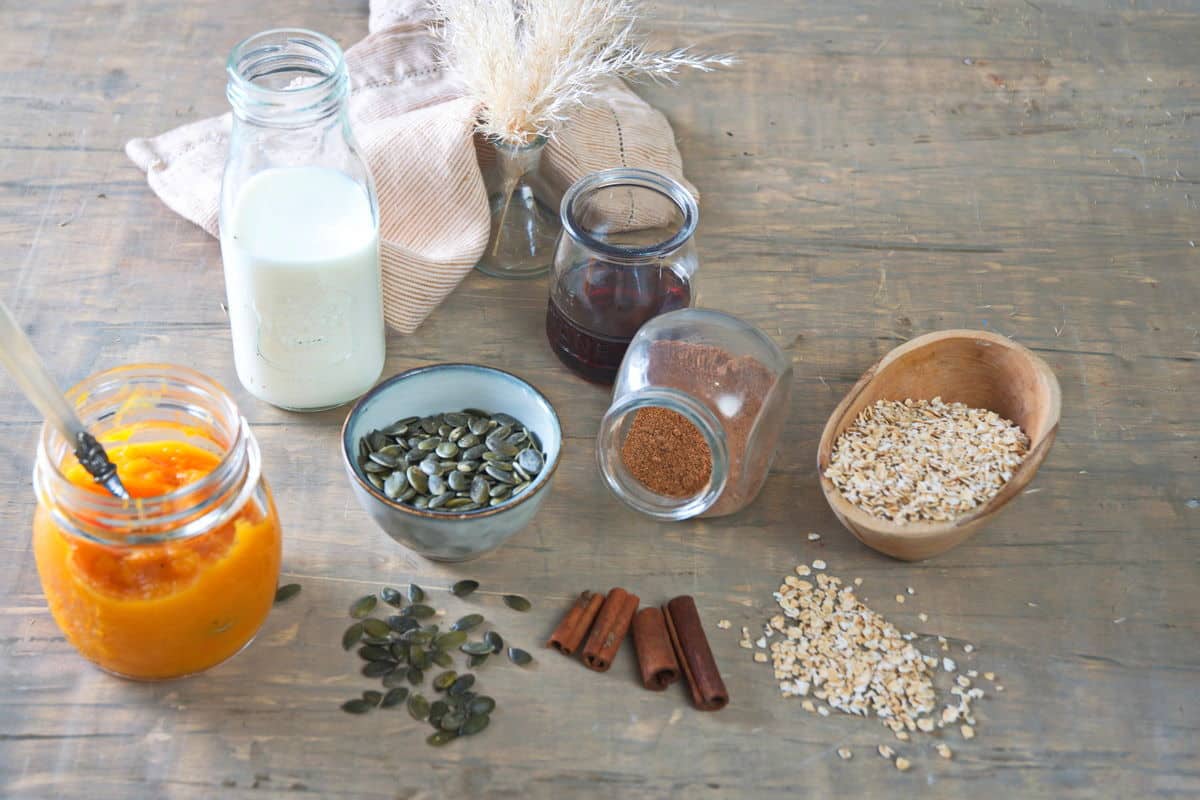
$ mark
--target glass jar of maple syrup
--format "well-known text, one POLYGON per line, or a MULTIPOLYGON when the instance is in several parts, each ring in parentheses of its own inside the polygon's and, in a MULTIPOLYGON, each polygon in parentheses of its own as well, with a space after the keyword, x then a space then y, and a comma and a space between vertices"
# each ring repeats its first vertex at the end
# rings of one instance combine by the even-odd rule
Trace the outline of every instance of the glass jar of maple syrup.
POLYGON ((699 218, 697 203, 691 193, 676 180, 651 170, 616 168, 589 174, 575 183, 564 196, 561 207, 562 228, 552 265, 546 330, 551 347, 566 366, 589 381, 611 385, 632 338, 643 324, 657 315, 692 306, 696 295, 695 279, 698 263, 693 238, 699 218))

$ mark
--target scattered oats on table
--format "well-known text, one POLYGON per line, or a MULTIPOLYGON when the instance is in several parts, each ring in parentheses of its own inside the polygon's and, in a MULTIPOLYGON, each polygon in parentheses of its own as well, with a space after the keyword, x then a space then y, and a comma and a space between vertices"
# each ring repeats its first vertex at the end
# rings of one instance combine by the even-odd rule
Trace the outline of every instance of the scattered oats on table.
POLYGON ((718 621, 717 626, 720 629, 729 629, 731 626, 731 622, 727 619, 723 619, 718 621))
POLYGON ((922 622, 927 622, 929 618, 927 613, 921 611, 918 615, 918 619, 922 622))
POLYGON ((951 749, 946 743, 938 743, 935 748, 941 758, 949 760, 951 759, 953 754, 951 749))
MULTIPOLYGON (((959 665, 950 657, 924 654, 912 642, 917 634, 903 633, 855 595, 855 587, 826 572, 819 572, 806 581, 789 573, 773 596, 782 612, 774 614, 768 621, 757 644, 770 652, 755 652, 755 661, 770 661, 781 694, 801 698, 801 707, 810 713, 829 716, 833 710, 862 717, 874 716, 901 741, 909 742, 914 732, 931 733, 942 726, 957 724, 965 739, 974 736, 971 702, 984 696, 983 690, 973 688, 966 674, 956 674, 959 665), (941 667, 951 682, 944 707, 939 710, 939 691, 933 683, 941 667)), ((897 756, 891 746, 879 745, 880 756, 891 759, 897 756)), ((938 635, 937 640, 942 650, 949 650, 948 639, 938 635)), ((743 628, 742 647, 751 646, 747 628, 743 628)), ((825 562, 813 562, 813 566, 824 570, 825 562)))
POLYGON ((901 756, 896 758, 894 763, 897 770, 902 771, 908 771, 911 767, 911 762, 907 759, 901 756))
POLYGON ((849 502, 877 518, 898 522, 949 521, 988 501, 998 493, 1028 452, 1029 440, 1017 425, 988 410, 970 408, 962 403, 945 403, 938 396, 931 400, 879 401, 865 410, 836 440, 825 475, 849 502))
POLYGON ((815 532, 811 532, 807 534, 808 541, 817 541, 821 538, 820 534, 815 532))
POLYGON ((898 594, 894 597, 897 604, 905 604, 905 596, 902 594, 898 594))
POLYGON ((826 561, 819 559, 817 559, 812 562, 812 568, 818 570, 825 570, 827 566, 826 561))
POLYGON ((850 760, 853 755, 852 751, 849 748, 843 747, 836 751, 838 756, 843 760, 850 760))

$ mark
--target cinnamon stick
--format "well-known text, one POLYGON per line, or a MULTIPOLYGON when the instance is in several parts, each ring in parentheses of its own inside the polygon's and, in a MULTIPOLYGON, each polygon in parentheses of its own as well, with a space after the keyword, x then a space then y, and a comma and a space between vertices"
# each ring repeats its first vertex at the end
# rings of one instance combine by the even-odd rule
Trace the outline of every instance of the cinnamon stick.
POLYGON ((627 633, 640 601, 638 596, 631 594, 620 588, 613 588, 606 597, 586 642, 582 654, 585 665, 591 669, 602 672, 608 670, 627 633))
POLYGON ((729 697, 713 656, 703 629, 694 600, 691 596, 680 596, 669 601, 663 608, 667 628, 679 662, 690 688, 694 705, 700 710, 711 711, 721 710, 728 702, 729 697))
POLYGON ((590 591, 584 591, 578 597, 571 608, 563 618, 546 645, 566 655, 570 655, 580 646, 597 616, 604 601, 604 596, 590 591))
POLYGON ((662 611, 656 607, 647 607, 639 611, 633 621, 633 638, 643 683, 646 689, 661 692, 680 678, 680 669, 662 611))

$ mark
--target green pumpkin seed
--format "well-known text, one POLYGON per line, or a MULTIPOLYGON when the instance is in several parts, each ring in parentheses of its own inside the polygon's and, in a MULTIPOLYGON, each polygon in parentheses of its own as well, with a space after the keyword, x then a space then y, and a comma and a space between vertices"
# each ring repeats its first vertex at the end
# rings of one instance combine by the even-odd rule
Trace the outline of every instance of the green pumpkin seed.
POLYGON ((490 714, 494 709, 496 705, 494 699, 488 696, 481 695, 473 698, 467 706, 468 710, 471 715, 490 714))
POLYGON ((397 458, 393 455, 387 454, 382 450, 380 451, 371 453, 369 456, 370 462, 377 464, 390 469, 395 469, 398 465, 397 458))
POLYGON ((281 585, 277 588, 274 599, 275 604, 283 603, 300 593, 301 589, 301 585, 296 583, 281 585))
POLYGON ((477 462, 483 458, 487 453, 486 444, 478 444, 465 449, 460 456, 460 461, 465 462, 477 462))
POLYGON ((364 628, 362 622, 356 622, 349 626, 342 635, 342 645, 344 650, 349 650, 362 639, 364 632, 364 628))
POLYGON ((442 651, 437 651, 432 656, 433 663, 438 666, 444 668, 450 668, 453 664, 453 659, 450 654, 442 651))
POLYGON ((449 670, 440 674, 434 678, 431 685, 438 691, 443 691, 449 688, 454 683, 458 676, 453 670, 449 670))
POLYGON ((472 641, 462 645, 459 649, 463 652, 469 655, 487 655, 492 652, 492 648, 490 644, 484 641, 472 641))
POLYGON ((407 703, 407 708, 411 716, 418 721, 425 719, 428 715, 430 708, 429 703, 424 696, 414 691, 408 698, 407 703))
POLYGON ((384 494, 390 499, 395 500, 401 496, 409 486, 405 471, 396 470, 385 481, 383 487, 384 494))
POLYGON ((364 619, 373 611, 377 604, 377 598, 373 594, 364 596, 355 601, 350 608, 349 615, 355 619, 364 619))
POLYGON ((361 659, 368 661, 390 661, 394 660, 392 652, 389 647, 377 645, 368 645, 359 648, 358 654, 361 659))
POLYGON ((448 412, 442 416, 446 423, 458 427, 464 426, 468 424, 469 418, 468 414, 465 412, 448 412))
POLYGON ((400 609, 403 605, 403 597, 400 591, 392 587, 389 586, 382 588, 379 594, 382 600, 387 604, 400 609))
POLYGON ((384 620, 372 617, 362 620, 364 633, 371 637, 385 639, 391 634, 391 629, 384 620))
POLYGON ((479 588, 479 582, 471 579, 465 579, 457 582, 452 587, 451 592, 456 596, 460 598, 465 598, 479 588))
POLYGON ((521 451, 515 460, 515 464, 531 475, 535 475, 539 473, 544 465, 544 460, 538 449, 530 447, 521 451))
POLYGON ((468 640, 467 632, 460 630, 453 630, 436 636, 435 642, 438 648, 442 650, 450 650, 458 647, 468 640))
POLYGON ((405 701, 410 691, 404 687, 396 687, 389 690, 383 697, 379 705, 382 708, 391 708, 405 701))
POLYGON ((459 446, 452 441, 444 441, 435 448, 435 452, 439 458, 448 459, 455 457, 459 452, 459 446))
POLYGON ((391 472, 392 467, 382 465, 373 460, 368 460, 363 466, 363 470, 369 475, 378 475, 391 472))
POLYGON ((422 451, 429 452, 434 451, 441 442, 440 437, 435 436, 431 436, 418 442, 417 449, 422 451))
POLYGON ((504 595, 503 600, 508 607, 519 612, 524 612, 530 610, 531 606, 530 601, 519 595, 512 594, 508 595, 504 595))
POLYGON ((436 727, 436 721, 449 712, 450 708, 449 704, 444 700, 437 700, 430 704, 429 719, 436 727))
POLYGON ((367 661, 362 668, 361 673, 364 677, 371 678, 379 678, 392 672, 397 669, 397 664, 390 661, 367 661))
POLYGON ((419 666, 421 661, 423 661, 425 657, 425 651, 423 646, 419 644, 414 643, 409 646, 409 661, 415 665, 419 666))
POLYGON ((422 588, 414 583, 409 585, 408 594, 409 600, 414 603, 422 603, 427 595, 422 588))
POLYGON ((420 626, 418 620, 411 616, 397 615, 393 615, 388 617, 386 621, 389 627, 394 631, 401 634, 411 630, 416 630, 420 626))
POLYGON ((477 509, 480 506, 468 497, 456 497, 444 503, 444 507, 449 510, 454 510, 464 512, 477 509))
POLYGON ((427 619, 436 615, 436 610, 429 606, 414 600, 414 604, 407 607, 402 611, 402 614, 420 619, 427 619))
POLYGON ((491 717, 487 714, 473 714, 465 721, 459 731, 460 735, 467 736, 478 734, 488 727, 491 717))
POLYGON ((383 492, 385 488, 385 481, 380 474, 368 473, 367 476, 368 482, 378 490, 383 492))
POLYGON ((515 664, 522 666, 526 666, 532 662, 532 656, 527 652, 521 649, 511 646, 508 650, 508 658, 515 664))
POLYGON ((409 647, 408 643, 402 642, 392 642, 389 648, 395 661, 399 663, 405 663, 409 658, 409 647))
POLYGON ((428 487, 429 493, 435 497, 445 494, 449 490, 447 482, 439 475, 430 475, 428 482, 428 487))
POLYGON ((459 711, 453 711, 443 716, 439 722, 439 729, 446 731, 457 731, 466 722, 466 715, 459 711))
POLYGON ((469 690, 474 685, 476 678, 474 674, 469 673, 458 676, 447 690, 447 693, 452 696, 456 696, 461 695, 469 690))
POLYGON ((428 476, 419 466, 409 466, 405 473, 409 484, 419 495, 428 491, 428 476))
POLYGON ((373 706, 361 698, 356 698, 345 702, 341 706, 341 710, 347 713, 356 714, 363 714, 368 712, 373 706))
POLYGON ((488 659, 488 654, 469 654, 467 663, 469 668, 476 669, 484 665, 488 659))
POLYGON ((380 692, 375 690, 368 690, 363 692, 362 699, 373 707, 380 705, 384 695, 380 692))
POLYGON ((444 746, 458 737, 457 732, 449 731, 439 730, 427 737, 426 742, 428 745, 437 747, 444 746))
POLYGON ((406 695, 407 693, 407 688, 403 686, 407 679, 405 671, 398 669, 382 677, 382 687, 389 689, 403 688, 406 695))
POLYGON ((499 481, 506 484, 515 485, 518 481, 511 472, 511 468, 505 471, 501 466, 494 462, 489 464, 483 469, 487 474, 499 481))
POLYGON ((430 499, 427 507, 431 510, 435 510, 445 506, 449 500, 453 499, 454 495, 450 492, 444 492, 430 499))
POLYGON ((484 622, 484 617, 479 614, 471 614, 463 617, 456 621, 451 627, 451 631, 458 631, 462 632, 469 631, 477 627, 484 622))
POLYGON ((409 683, 414 686, 422 684, 424 679, 424 673, 422 669, 414 665, 408 667, 406 674, 409 683))
POLYGON ((484 636, 484 641, 491 645, 493 655, 501 653, 504 647, 503 639, 498 633, 494 631, 488 631, 484 636))
POLYGON ((465 473, 456 469, 449 473, 445 481, 450 490, 457 492, 466 491, 469 487, 471 482, 465 473))

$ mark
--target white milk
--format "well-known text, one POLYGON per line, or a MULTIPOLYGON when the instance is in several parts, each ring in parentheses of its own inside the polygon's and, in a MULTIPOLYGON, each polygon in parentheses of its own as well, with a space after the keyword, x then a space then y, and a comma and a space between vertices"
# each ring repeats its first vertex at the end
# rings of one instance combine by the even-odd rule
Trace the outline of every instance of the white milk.
POLYGON ((312 410, 344 404, 368 390, 381 373, 386 352, 381 296, 378 235, 367 195, 357 183, 336 170, 317 167, 270 168, 254 175, 242 184, 220 236, 237 375, 247 390, 260 399, 285 409, 312 410))

